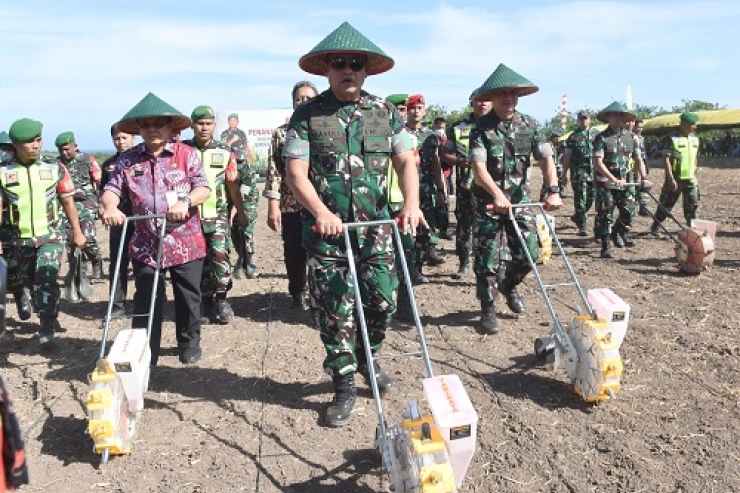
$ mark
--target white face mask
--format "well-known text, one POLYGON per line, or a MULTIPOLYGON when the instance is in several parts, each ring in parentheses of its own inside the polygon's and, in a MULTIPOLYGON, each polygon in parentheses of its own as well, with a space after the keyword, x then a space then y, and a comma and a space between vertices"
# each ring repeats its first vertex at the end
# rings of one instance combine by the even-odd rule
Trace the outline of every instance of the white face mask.
POLYGON ((440 137, 444 137, 445 135, 445 130, 443 129, 438 129, 434 132, 440 137))

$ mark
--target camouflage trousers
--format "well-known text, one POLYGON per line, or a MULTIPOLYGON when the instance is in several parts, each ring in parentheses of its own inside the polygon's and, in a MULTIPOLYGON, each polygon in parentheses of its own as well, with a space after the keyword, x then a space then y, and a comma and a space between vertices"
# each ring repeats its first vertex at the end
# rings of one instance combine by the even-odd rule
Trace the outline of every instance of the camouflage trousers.
MULTIPOLYGON (((103 257, 97 237, 95 217, 89 208, 85 206, 80 202, 75 202, 76 207, 82 232, 86 239, 86 244, 82 251, 88 261, 102 261, 103 257)), ((61 213, 60 229, 64 234, 68 241, 68 249, 73 244, 71 234, 72 234, 70 224, 65 214, 61 213)))
POLYGON ((574 169, 571 182, 574 195, 573 199, 575 212, 574 217, 576 224, 581 225, 585 224, 587 220, 587 215, 594 203, 594 186, 591 172, 576 172, 574 169))
POLYGON ((60 298, 60 289, 57 282, 64 249, 61 239, 53 239, 38 246, 22 244, 18 247, 18 266, 23 283, 31 294, 31 301, 35 312, 39 315, 46 315, 56 317, 58 313, 60 298))
POLYGON ((478 211, 475 216, 476 224, 476 233, 474 241, 474 248, 475 256, 474 269, 476 276, 476 295, 481 300, 490 302, 495 300, 499 291, 499 283, 505 280, 513 286, 520 284, 531 269, 524 247, 525 246, 535 262, 539 256, 539 243, 534 216, 527 214, 517 214, 515 218, 522 232, 525 245, 519 240, 511 220, 495 213, 478 211))
POLYGON ((213 226, 207 227, 204 223, 204 234, 207 249, 203 265, 203 273, 201 281, 201 291, 203 297, 212 297, 218 293, 226 293, 230 287, 232 271, 229 255, 230 250, 228 221, 224 218, 213 221, 213 226))
POLYGON ((2 257, 5 259, 7 268, 6 273, 6 286, 7 292, 13 294, 22 292, 23 288, 23 284, 18 267, 18 258, 17 260, 18 251, 17 240, 13 231, 4 225, 0 227, 0 241, 2 245, 2 257))
MULTIPOLYGON (((669 181, 666 181, 663 185, 659 199, 660 204, 669 211, 671 210, 678 200, 679 196, 683 196, 683 213, 687 225, 690 225, 692 219, 696 219, 700 200, 700 192, 696 180, 677 180, 677 190, 671 190, 669 181)), ((655 214, 655 219, 660 222, 664 221, 668 214, 659 206, 655 214)))
POLYGON ((239 226, 235 221, 232 227, 231 239, 237 252, 242 252, 240 242, 244 242, 244 253, 249 254, 255 254, 254 230, 258 217, 258 208, 259 192, 257 186, 250 186, 242 185, 240 188, 242 195, 244 210, 248 218, 248 225, 244 227, 239 226), (242 235, 241 239, 238 237, 242 235))
POLYGON ((426 252, 438 244, 438 237, 436 233, 438 229, 436 207, 437 209, 436 188, 423 182, 420 189, 420 208, 429 227, 419 226, 417 228, 414 246, 414 251, 415 263, 420 266, 423 262, 423 257, 426 252))
POLYGON ((438 231, 442 232, 446 232, 449 228, 450 224, 449 217, 449 206, 448 202, 441 202, 436 204, 435 211, 435 220, 438 231))
POLYGON ((462 264, 468 260, 472 250, 473 233, 475 225, 475 220, 474 197, 471 190, 462 188, 458 186, 456 196, 456 204, 455 215, 457 224, 456 229, 456 254, 462 264))
POLYGON ((359 362, 365 362, 364 344, 358 331, 359 321, 355 305, 356 295, 361 297, 372 353, 378 352, 385 337, 386 329, 395 311, 398 280, 395 269, 391 226, 370 227, 362 233, 364 239, 362 249, 359 245, 356 229, 351 234, 360 293, 356 292, 349 269, 343 236, 326 239, 316 238, 312 230, 314 218, 304 219, 304 242, 308 255, 308 279, 314 323, 320 331, 320 336, 326 350, 326 357, 322 366, 333 375, 347 375, 355 372, 359 362))
POLYGON ((626 187, 622 189, 613 188, 600 183, 596 188, 596 210, 597 214, 594 228, 594 232, 598 238, 609 235, 613 227, 620 231, 629 231, 631 227, 632 222, 635 212, 635 191, 634 187, 626 187), (618 218, 615 222, 614 213, 615 206, 619 212, 618 218))

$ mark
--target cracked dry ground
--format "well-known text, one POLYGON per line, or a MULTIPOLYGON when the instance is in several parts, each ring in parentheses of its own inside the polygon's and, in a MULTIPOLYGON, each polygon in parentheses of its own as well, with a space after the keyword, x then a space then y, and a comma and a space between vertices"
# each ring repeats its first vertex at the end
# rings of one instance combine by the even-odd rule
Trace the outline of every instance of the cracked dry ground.
MULTIPOLYGON (((597 405, 585 404, 575 395, 562 370, 552 373, 535 363, 532 340, 548 332, 548 314, 531 275, 522 288, 528 311, 517 318, 500 303, 498 309, 503 331, 497 336, 482 337, 473 330, 479 312, 472 282, 451 280, 457 266, 453 241, 442 241, 448 263, 429 270, 432 282, 416 289, 435 372, 459 374, 479 414, 478 449, 461 492, 728 492, 740 490, 740 320, 737 291, 740 243, 740 161, 706 160, 700 175, 703 199, 700 216, 719 221, 715 267, 698 277, 683 276, 675 267, 671 240, 648 237, 649 219, 636 219, 637 247, 617 250, 613 262, 598 259, 598 245, 577 236, 570 220, 572 201, 555 214, 559 235, 584 288, 610 287, 633 307, 629 330, 621 351, 625 368, 618 400, 597 405)), ((339 429, 322 428, 319 417, 333 389, 321 369, 323 349, 306 313, 291 311, 278 236, 265 226, 265 202, 261 202, 256 259, 263 272, 259 280, 236 281, 230 296, 237 318, 231 325, 203 327, 204 358, 196 367, 182 367, 174 351, 167 351, 153 373, 133 452, 101 466, 84 429, 87 373, 99 350, 100 324, 106 305, 106 283, 95 284, 96 301, 72 306, 63 300, 61 322, 69 330, 60 337, 60 348, 48 355, 36 355, 33 325, 16 321, 12 298, 8 307, 10 331, 2 341, 2 374, 13 393, 26 441, 32 483, 25 491, 83 492, 388 492, 389 484, 372 451, 376 414, 368 387, 362 382, 351 426, 339 429)), ((384 401, 388 421, 397 421, 410 398, 421 399, 422 364, 419 360, 403 359, 383 364, 397 381, 397 388, 384 401)), ((416 348, 415 332, 407 326, 393 324, 385 351, 416 348)), ((547 280, 562 280, 563 268, 556 257, 540 271, 547 280)), ((165 346, 174 343, 171 303, 164 333, 165 346)), ((571 305, 575 300, 569 290, 557 290, 554 297, 571 305)), ((652 179, 662 184, 663 172, 655 162, 652 179)), ((572 316, 563 304, 555 303, 562 317, 572 316)), ((540 187, 539 171, 533 171, 533 189, 540 187)))

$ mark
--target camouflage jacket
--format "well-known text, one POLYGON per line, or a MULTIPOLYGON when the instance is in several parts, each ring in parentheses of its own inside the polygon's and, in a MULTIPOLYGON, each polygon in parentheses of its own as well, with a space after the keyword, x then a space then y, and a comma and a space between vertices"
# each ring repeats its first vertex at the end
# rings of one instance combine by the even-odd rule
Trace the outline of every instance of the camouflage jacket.
POLYGON ((75 191, 74 198, 75 202, 82 202, 83 206, 97 213, 97 198, 98 186, 102 178, 102 172, 100 167, 94 157, 78 152, 76 156, 67 162, 60 155, 59 160, 67 169, 75 187, 75 191))
POLYGON ((456 186, 468 190, 471 188, 473 182, 472 169, 469 165, 468 159, 470 134, 475 122, 472 114, 463 120, 457 123, 447 130, 447 139, 443 146, 447 150, 456 154, 458 164, 455 171, 456 177, 456 186))
POLYGON ((436 192, 436 183, 434 179, 433 168, 433 164, 435 160, 439 161, 439 150, 441 143, 439 136, 434 131, 427 127, 421 127, 418 129, 412 129, 407 126, 406 131, 417 138, 417 149, 419 154, 420 162, 418 167, 420 186, 427 191, 433 188, 436 192))
POLYGON ((567 139, 565 147, 572 152, 570 163, 573 174, 583 173, 590 174, 592 171, 592 158, 593 150, 594 130, 590 128, 584 129, 577 128, 567 139))
MULTIPOLYGON (((494 110, 480 118, 470 134, 469 162, 485 162, 488 171, 494 181, 512 203, 516 204, 527 200, 529 192, 529 172, 532 156, 538 161, 552 156, 552 146, 546 141, 537 123, 532 117, 516 112, 511 120, 501 120, 496 114, 494 110)), ((475 183, 473 190, 478 206, 484 208, 493 202, 493 197, 482 187, 475 183)))
MULTIPOLYGON (((633 134, 625 129, 621 128, 616 131, 609 127, 596 136, 593 145, 593 157, 598 157, 603 158, 604 165, 617 179, 626 179, 630 166, 630 159, 639 156, 639 150, 635 144, 635 140, 633 134)), ((602 175, 596 176, 596 181, 604 183, 608 182, 608 178, 602 175)))
POLYGON ((362 91, 359 102, 346 104, 339 101, 330 89, 296 108, 290 120, 282 157, 299 159, 309 163, 309 178, 322 201, 330 211, 338 215, 344 222, 369 221, 389 218, 386 184, 387 171, 391 163, 391 156, 414 149, 413 138, 406 130, 395 107, 382 99, 362 91))
POLYGON ((243 130, 236 128, 237 129, 228 128, 221 133, 220 138, 221 142, 227 146, 229 146, 233 152, 240 150, 244 150, 248 147, 248 142, 246 134, 243 130))
POLYGON ((269 199, 280 200, 280 211, 283 213, 291 213, 303 211, 303 208, 297 200, 288 186, 285 181, 285 163, 282 155, 285 142, 288 124, 285 124, 278 127, 272 135, 265 187, 263 192, 263 196, 269 199))

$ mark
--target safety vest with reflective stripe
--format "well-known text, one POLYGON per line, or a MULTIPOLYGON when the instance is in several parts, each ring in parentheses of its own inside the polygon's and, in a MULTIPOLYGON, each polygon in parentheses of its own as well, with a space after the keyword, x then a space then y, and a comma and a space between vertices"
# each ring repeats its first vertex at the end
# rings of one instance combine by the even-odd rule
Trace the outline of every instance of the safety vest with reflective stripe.
POLYGON ((45 236, 51 233, 50 227, 56 224, 58 209, 57 185, 63 176, 60 166, 56 163, 46 163, 37 161, 30 165, 24 166, 13 160, 0 168, 0 186, 2 190, 2 199, 7 202, 9 213, 7 217, 12 225, 17 228, 21 239, 28 239, 45 236))
POLYGON ((672 165, 674 178, 682 180, 690 180, 695 178, 697 163, 697 156, 699 145, 699 140, 696 135, 691 134, 688 136, 675 136, 671 137, 673 150, 672 159, 672 165))
POLYGON ((211 187, 211 192, 208 198, 200 207, 200 213, 201 219, 214 219, 218 217, 220 213, 225 212, 227 208, 227 195, 225 179, 225 175, 231 156, 231 151, 221 148, 215 148, 201 149, 195 148, 201 160, 206 176, 211 187))

